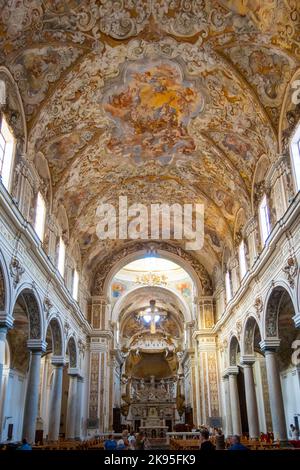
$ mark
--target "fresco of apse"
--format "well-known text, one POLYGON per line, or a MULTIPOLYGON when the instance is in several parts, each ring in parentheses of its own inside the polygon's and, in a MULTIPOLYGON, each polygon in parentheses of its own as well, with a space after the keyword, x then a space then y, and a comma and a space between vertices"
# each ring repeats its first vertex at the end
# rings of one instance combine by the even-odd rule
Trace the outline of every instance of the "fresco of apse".
POLYGON ((104 94, 104 108, 115 123, 108 145, 109 151, 116 156, 131 158, 136 164, 140 164, 147 160, 155 160, 164 165, 169 163, 177 156, 189 156, 195 149, 195 142, 188 132, 188 123, 203 110, 204 98, 202 94, 196 87, 194 81, 185 79, 179 64, 167 61, 157 61, 147 62, 143 61, 130 64, 124 72, 122 83, 116 85, 104 94))

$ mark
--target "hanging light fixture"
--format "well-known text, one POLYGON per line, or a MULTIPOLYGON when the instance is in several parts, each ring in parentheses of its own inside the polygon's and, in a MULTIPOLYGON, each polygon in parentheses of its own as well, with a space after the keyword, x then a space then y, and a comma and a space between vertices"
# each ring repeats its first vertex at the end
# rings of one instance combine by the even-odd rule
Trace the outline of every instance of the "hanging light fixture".
POLYGON ((149 307, 148 307, 139 313, 139 317, 142 318, 144 322, 148 325, 150 325, 150 332, 151 334, 155 334, 156 330, 156 325, 160 320, 162 316, 166 316, 166 312, 160 312, 156 306, 156 301, 154 300, 150 300, 149 305, 149 307))

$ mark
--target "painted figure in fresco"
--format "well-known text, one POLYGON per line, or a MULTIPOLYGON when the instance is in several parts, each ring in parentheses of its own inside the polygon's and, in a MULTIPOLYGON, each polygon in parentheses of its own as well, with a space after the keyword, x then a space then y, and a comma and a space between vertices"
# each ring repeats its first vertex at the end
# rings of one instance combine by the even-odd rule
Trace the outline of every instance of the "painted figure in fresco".
POLYGON ((109 150, 115 154, 130 157, 137 163, 141 163, 144 158, 151 159, 158 159, 162 164, 171 162, 175 154, 190 155, 195 149, 195 144, 187 129, 188 122, 203 109, 203 97, 192 82, 184 80, 180 68, 175 64, 164 61, 136 63, 128 67, 124 77, 124 83, 111 94, 104 98, 104 109, 111 117, 115 121, 116 125, 108 145, 109 150))
POLYGON ((125 289, 125 286, 123 284, 119 283, 113 283, 112 286, 112 296, 115 298, 119 298, 123 293, 125 289))
POLYGON ((227 134, 223 140, 222 142, 224 146, 246 161, 250 161, 252 157, 251 154, 251 148, 249 144, 243 141, 240 137, 236 137, 235 135, 231 134, 227 134))
POLYGON ((270 24, 272 17, 272 11, 276 8, 277 0, 219 0, 220 4, 230 11, 239 15, 244 16, 248 15, 254 22, 260 25, 263 23, 263 25, 270 24))

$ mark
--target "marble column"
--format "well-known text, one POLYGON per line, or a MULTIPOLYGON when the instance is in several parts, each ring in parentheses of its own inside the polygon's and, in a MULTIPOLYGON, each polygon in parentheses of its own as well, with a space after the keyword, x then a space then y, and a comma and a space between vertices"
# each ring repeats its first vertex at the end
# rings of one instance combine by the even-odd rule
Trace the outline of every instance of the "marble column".
POLYGON ((277 350, 280 343, 280 339, 271 339, 260 342, 260 346, 265 355, 267 375, 269 394, 271 413, 274 438, 284 442, 288 441, 285 417, 283 400, 280 377, 280 374, 277 361, 277 350))
MULTIPOLYGON (((0 322, 0 412, 1 410, 1 401, 3 397, 2 396, 2 384, 3 372, 5 361, 5 354, 6 338, 8 330, 13 327, 13 318, 6 315, 1 315, 0 322)), ((0 426, 0 430, 1 432, 1 428, 0 426)))
POLYGON ((237 366, 230 366, 227 370, 229 377, 230 404, 231 406, 232 428, 233 435, 242 435, 242 430, 240 410, 239 395, 238 393, 237 378, 239 371, 237 366))
POLYGON ((66 433, 66 438, 71 439, 75 439, 75 428, 76 420, 77 398, 77 380, 78 374, 69 373, 69 388, 68 397, 67 410, 66 433))
POLYGON ((30 362, 28 375, 23 422, 23 431, 22 436, 32 443, 35 441, 36 421, 38 413, 39 391, 41 358, 43 350, 45 352, 46 343, 39 340, 29 340, 27 344, 30 351, 30 362))
POLYGON ((3 371, 5 360, 5 351, 6 337, 8 329, 8 327, 6 326, 1 326, 0 324, 0 402, 1 404, 2 394, 2 381, 3 371))
POLYGON ((77 383, 77 405, 76 409, 75 430, 75 439, 80 440, 81 438, 81 430, 82 410, 82 403, 83 385, 84 381, 82 377, 78 376, 77 383))
POLYGON ((200 395, 199 374, 199 358, 198 345, 198 341, 196 340, 194 341, 195 359, 195 388, 196 394, 195 392, 196 410, 196 422, 195 422, 197 429, 201 424, 201 412, 200 395))
POLYGON ((3 371, 5 363, 5 354, 6 338, 8 330, 13 326, 13 319, 9 319, 5 316, 3 321, 0 320, 0 442, 2 439, 2 433, 3 411, 4 403, 5 389, 3 383, 3 371))
POLYGON ((53 375, 49 407, 49 416, 48 439, 50 441, 58 441, 59 437, 60 425, 61 410, 62 394, 63 370, 64 365, 63 361, 59 361, 54 358, 52 359, 53 371, 53 375))
POLYGON ((258 410, 256 394, 254 379, 253 370, 253 364, 255 363, 255 359, 242 358, 242 361, 244 373, 245 388, 246 402, 247 413, 249 432, 249 436, 252 440, 258 438, 260 434, 259 429, 259 425, 258 410))
POLYGON ((225 430, 226 437, 231 436, 232 436, 233 433, 232 428, 232 419, 231 415, 230 398, 229 382, 229 378, 228 374, 224 374, 223 377, 224 394, 225 400, 225 405, 226 425, 226 432, 225 430))
MULTIPOLYGON (((298 364, 300 356, 299 349, 300 345, 300 341, 298 338, 293 344, 293 353, 292 358, 293 356, 292 363, 295 365, 298 379, 298 389, 296 393, 297 394, 300 389, 300 364, 298 364)), ((298 312, 293 318, 295 324, 295 328, 300 329, 300 313, 298 312)))

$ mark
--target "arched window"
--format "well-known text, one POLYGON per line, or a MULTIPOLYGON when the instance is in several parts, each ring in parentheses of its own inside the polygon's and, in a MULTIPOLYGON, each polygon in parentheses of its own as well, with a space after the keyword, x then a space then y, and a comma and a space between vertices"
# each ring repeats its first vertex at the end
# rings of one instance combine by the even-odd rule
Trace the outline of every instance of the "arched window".
POLYGON ((45 224, 46 212, 46 206, 45 201, 43 197, 40 192, 39 192, 37 196, 36 206, 34 227, 37 234, 41 241, 43 241, 44 235, 45 224))
POLYGON ((227 303, 231 300, 232 296, 231 279, 230 272, 227 270, 225 274, 225 281, 226 299, 227 303))
POLYGON ((15 148, 15 139, 13 134, 10 128, 4 115, 2 115, 0 126, 0 172, 3 184, 8 191, 10 191, 12 178, 12 171, 14 158, 15 148))
POLYGON ((291 146, 290 150, 291 154, 292 166, 294 176, 296 191, 298 192, 300 189, 300 124, 299 124, 295 133, 291 141, 291 146))
POLYGON ((239 262, 240 276, 241 281, 245 275, 247 271, 247 262, 246 257, 245 244, 243 239, 240 243, 239 248, 239 262))
POLYGON ((77 302, 78 298, 78 294, 79 280, 79 275, 77 270, 75 268, 73 271, 72 289, 72 295, 73 297, 77 302))
POLYGON ((62 277, 64 277, 65 263, 65 244, 62 238, 62 237, 59 238, 58 249, 57 267, 62 277))
POLYGON ((269 212, 268 204, 266 195, 264 195, 259 205, 259 216, 260 228, 262 244, 264 245, 271 231, 269 212))

